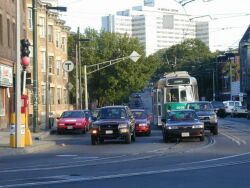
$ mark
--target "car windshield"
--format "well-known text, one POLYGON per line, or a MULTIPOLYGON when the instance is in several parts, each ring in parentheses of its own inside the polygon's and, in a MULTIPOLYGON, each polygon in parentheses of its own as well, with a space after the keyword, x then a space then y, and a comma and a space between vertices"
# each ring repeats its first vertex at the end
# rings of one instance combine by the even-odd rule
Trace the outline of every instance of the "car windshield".
POLYGON ((168 120, 171 121, 188 121, 198 119, 198 118, 195 112, 193 111, 171 111, 168 115, 168 120))
POLYGON ((188 105, 188 109, 192 109, 196 111, 204 111, 209 110, 209 111, 213 110, 213 106, 209 103, 191 103, 189 104, 188 105))
POLYGON ((127 115, 125 109, 121 108, 103 108, 105 109, 101 109, 98 114, 97 119, 123 119, 127 117, 127 115))
POLYGON ((62 113, 61 118, 80 118, 84 117, 84 116, 83 112, 79 111, 66 111, 62 113))
POLYGON ((135 119, 146 119, 147 117, 146 113, 143 111, 132 111, 133 115, 135 119))
POLYGON ((212 103, 213 107, 220 108, 224 108, 224 104, 221 102, 213 101, 212 103))

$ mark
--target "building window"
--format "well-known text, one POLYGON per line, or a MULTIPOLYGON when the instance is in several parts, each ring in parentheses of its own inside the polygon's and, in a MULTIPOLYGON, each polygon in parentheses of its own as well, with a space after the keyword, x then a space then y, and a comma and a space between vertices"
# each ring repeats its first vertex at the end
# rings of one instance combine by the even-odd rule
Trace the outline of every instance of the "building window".
POLYGON ((60 40, 60 33, 58 32, 56 32, 56 47, 59 48, 60 40))
POLYGON ((59 75, 60 75, 60 69, 61 61, 57 61, 56 68, 56 74, 59 75))
POLYGON ((11 31, 10 26, 10 21, 11 20, 7 19, 7 35, 8 43, 8 47, 11 47, 11 37, 10 36, 11 32, 9 31, 11 31))
POLYGON ((29 7, 27 11, 28 13, 28 27, 31 31, 33 29, 32 16, 32 9, 30 8, 29 7))
POLYGON ((54 74, 54 57, 53 56, 49 56, 49 72, 50 74, 54 74))
POLYGON ((46 87, 44 84, 42 87, 42 93, 41 91, 42 95, 42 104, 45 105, 46 103, 46 87))
POLYGON ((12 23, 13 33, 13 48, 16 52, 16 27, 15 23, 12 23))
POLYGON ((51 87, 50 90, 50 97, 51 105, 54 105, 55 103, 55 88, 51 87))
POLYGON ((3 42, 3 19, 2 21, 3 17, 2 19, 2 14, 0 14, 0 43, 2 46, 3 42))
POLYGON ((65 53, 66 50, 66 37, 62 37, 62 48, 65 53))
POLYGON ((41 51, 41 63, 42 69, 41 67, 41 72, 46 72, 46 56, 45 51, 41 51))
POLYGON ((57 100, 58 100, 57 104, 61 104, 61 89, 59 88, 57 88, 57 100))
POLYGON ((44 17, 40 17, 40 37, 43 37, 44 39, 45 35, 45 18, 44 17))
POLYGON ((67 98, 68 94, 67 91, 68 90, 64 89, 64 104, 68 104, 68 96, 67 98))
POLYGON ((50 25, 48 27, 48 42, 53 42, 53 27, 54 26, 50 25))

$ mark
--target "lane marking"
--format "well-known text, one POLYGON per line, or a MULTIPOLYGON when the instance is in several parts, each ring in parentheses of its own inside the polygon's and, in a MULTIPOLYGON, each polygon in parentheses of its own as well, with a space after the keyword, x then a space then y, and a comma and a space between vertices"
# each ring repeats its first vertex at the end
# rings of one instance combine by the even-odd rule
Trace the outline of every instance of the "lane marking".
POLYGON ((56 155, 56 157, 77 157, 79 155, 75 154, 59 154, 61 155, 56 155))
POLYGON ((181 172, 188 171, 205 169, 212 168, 224 167, 228 166, 241 165, 245 164, 250 163, 250 160, 244 160, 246 161, 226 162, 228 163, 214 164, 206 165, 194 167, 184 167, 168 169, 159 170, 145 171, 129 173, 119 174, 114 174, 102 176, 83 177, 81 176, 68 176, 63 175, 60 177, 65 177, 65 179, 61 180, 56 180, 44 182, 36 182, 25 183, 6 185, 0 186, 0 188, 3 187, 25 187, 30 186, 47 185, 67 183, 76 182, 90 181, 97 180, 101 180, 119 178, 133 177, 136 176, 153 175, 167 173, 181 172))
POLYGON ((248 143, 244 140, 240 138, 230 134, 223 132, 221 132, 219 133, 226 137, 230 140, 236 143, 237 143, 240 147, 241 143, 245 145, 248 143))

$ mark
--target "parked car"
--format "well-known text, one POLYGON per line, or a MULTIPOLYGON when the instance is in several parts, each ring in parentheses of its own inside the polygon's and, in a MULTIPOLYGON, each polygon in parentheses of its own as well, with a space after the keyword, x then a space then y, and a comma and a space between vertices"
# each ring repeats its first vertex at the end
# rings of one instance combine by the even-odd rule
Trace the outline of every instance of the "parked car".
POLYGON ((223 102, 219 101, 211 101, 211 105, 212 104, 215 111, 217 115, 217 116, 222 118, 226 117, 226 110, 224 105, 223 102))
POLYGON ((199 141, 204 141, 204 123, 200 121, 195 111, 193 110, 187 110, 183 109, 185 110, 174 110, 167 113, 166 118, 162 118, 163 125, 162 129, 163 139, 166 143, 170 141, 171 139, 176 138, 181 138, 179 139, 190 137, 197 137, 201 140, 199 141))
POLYGON ((151 129, 149 116, 147 114, 145 110, 141 109, 132 109, 131 111, 135 119, 135 128, 136 134, 144 134, 149 136, 151 133, 151 129))
POLYGON ((104 142, 104 140, 117 139, 122 139, 128 144, 132 143, 131 142, 131 141, 135 141, 136 136, 135 131, 135 120, 132 113, 128 107, 126 106, 119 105, 115 106, 110 106, 102 107, 98 113, 97 117, 93 119, 95 120, 92 125, 91 134, 91 141, 92 145, 96 145, 96 144, 104 142))
POLYGON ((209 130, 215 135, 219 134, 218 133, 218 119, 213 107, 211 103, 207 101, 199 101, 197 102, 190 102, 186 104, 186 109, 191 109, 195 110, 199 118, 203 123, 204 121, 204 126, 205 130, 209 130))
POLYGON ((67 131, 77 131, 81 133, 85 133, 87 130, 88 125, 89 127, 89 120, 83 110, 72 110, 70 111, 64 111, 60 117, 58 118, 57 127, 57 133, 60 134, 61 134, 67 131))

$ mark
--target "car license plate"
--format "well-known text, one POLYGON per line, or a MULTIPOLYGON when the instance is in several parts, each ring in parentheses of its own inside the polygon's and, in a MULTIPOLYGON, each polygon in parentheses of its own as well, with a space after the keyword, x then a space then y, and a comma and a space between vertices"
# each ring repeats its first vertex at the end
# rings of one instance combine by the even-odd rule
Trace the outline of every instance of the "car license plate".
POLYGON ((189 137, 189 135, 190 137, 189 132, 184 132, 180 135, 183 137, 189 137))
POLYGON ((112 134, 113 132, 113 130, 106 130, 106 134, 112 134))
POLYGON ((73 126, 67 126, 67 129, 73 129, 73 126))

